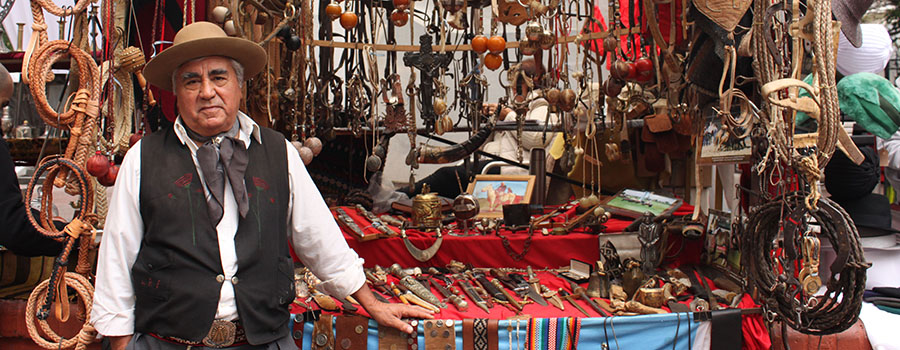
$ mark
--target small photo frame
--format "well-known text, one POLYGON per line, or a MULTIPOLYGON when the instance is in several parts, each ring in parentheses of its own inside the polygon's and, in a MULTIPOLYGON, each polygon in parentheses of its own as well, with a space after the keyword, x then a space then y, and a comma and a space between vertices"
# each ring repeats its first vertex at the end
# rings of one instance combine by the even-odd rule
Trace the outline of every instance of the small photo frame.
POLYGON ((623 189, 615 195, 607 198, 601 203, 604 208, 611 213, 633 218, 640 218, 645 212, 649 212, 655 216, 670 214, 680 207, 682 203, 681 199, 667 197, 647 191, 630 189, 623 189))
POLYGON ((736 273, 741 272, 741 253, 739 245, 740 239, 732 230, 732 220, 731 213, 710 209, 709 216, 704 245, 704 252, 703 261, 707 264, 729 272, 736 273))
MULTIPOLYGON (((750 161, 752 149, 750 137, 736 138, 723 127, 721 120, 715 111, 711 107, 707 107, 704 113, 703 128, 701 131, 701 144, 697 163, 705 164, 746 163, 750 161)), ((743 128, 738 127, 735 133, 740 134, 744 132, 743 128)))
POLYGON ((503 216, 502 206, 509 204, 526 204, 530 202, 535 179, 533 175, 477 175, 474 180, 468 186, 467 193, 471 194, 475 197, 479 204, 480 210, 476 218, 499 218, 503 216))

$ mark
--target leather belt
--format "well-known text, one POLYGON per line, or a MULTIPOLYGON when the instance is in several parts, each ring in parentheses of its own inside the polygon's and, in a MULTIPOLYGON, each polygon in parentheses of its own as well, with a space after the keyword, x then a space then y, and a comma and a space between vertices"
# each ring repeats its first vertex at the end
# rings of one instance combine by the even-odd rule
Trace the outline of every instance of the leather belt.
POLYGON ((498 334, 498 330, 499 320, 493 319, 487 320, 487 332, 488 350, 498 350, 499 342, 498 334))
POLYGON ((455 337, 454 320, 424 320, 424 328, 425 350, 455 350, 455 337))
POLYGON ((334 350, 334 334, 332 330, 333 320, 333 316, 324 314, 315 322, 311 342, 311 349, 316 350, 334 350))
POLYGON ((248 344, 245 332, 239 320, 230 321, 220 320, 214 320, 207 335, 199 342, 192 341, 180 338, 168 336, 164 336, 152 333, 147 333, 153 337, 167 342, 194 347, 223 348, 243 345, 248 344))
POLYGON ((336 344, 338 348, 343 350, 354 349, 363 349, 367 348, 368 324, 368 319, 360 316, 339 316, 335 318, 336 336, 336 344))
POLYGON ((475 349, 474 344, 473 333, 474 319, 463 319, 462 322, 463 349, 475 349))

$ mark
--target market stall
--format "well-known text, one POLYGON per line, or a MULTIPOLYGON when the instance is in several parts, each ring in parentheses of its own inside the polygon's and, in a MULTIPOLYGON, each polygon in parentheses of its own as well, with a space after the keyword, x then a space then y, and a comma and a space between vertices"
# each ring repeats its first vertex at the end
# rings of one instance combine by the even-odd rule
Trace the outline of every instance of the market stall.
MULTIPOLYGON (((155 194, 151 206, 186 195, 192 236, 184 241, 197 246, 195 215, 217 224, 226 202, 211 191, 205 173, 226 173, 240 211, 240 228, 252 215, 260 238, 283 212, 270 209, 311 201, 312 225, 344 239, 364 262, 365 284, 380 303, 416 305, 435 312, 436 320, 413 320, 415 339, 376 322, 355 298, 333 298, 320 291, 328 287, 294 254, 294 295, 279 296, 280 304, 291 304, 291 335, 301 348, 464 349, 610 348, 693 349, 769 348, 772 326, 813 335, 840 334, 858 322, 868 267, 850 203, 819 188, 827 165, 881 169, 840 124, 849 94, 885 78, 834 73, 855 65, 838 62, 838 37, 859 48, 858 22, 868 6, 846 11, 839 0, 714 2, 699 0, 648 1, 506 0, 276 1, 78 1, 71 8, 34 0, 26 17, 33 30, 1 62, 21 73, 13 101, 15 114, 5 114, 3 131, 17 165, 31 167, 23 187, 28 221, 38 234, 63 246, 57 259, 20 259, 4 253, 0 290, 21 298, 32 288, 23 317, 36 344, 48 349, 96 347, 91 311, 97 246, 103 243, 103 228, 124 155, 142 138, 169 132, 199 141, 175 121, 185 102, 174 99, 175 76, 148 84, 143 68, 163 51, 191 40, 172 40, 182 28, 198 22, 265 53, 246 78, 240 65, 240 110, 269 136, 289 140, 288 155, 300 155, 289 187, 256 176, 288 166, 276 161, 256 168, 244 179, 219 166, 221 138, 202 144, 216 149, 207 169, 182 175, 173 182, 178 192, 155 194), (57 337, 47 319, 67 320, 70 300, 84 326, 76 333, 57 337), (49 32, 45 12, 58 17, 59 36, 49 32), (65 190, 74 212, 57 213, 65 190), (332 214, 315 212, 321 193, 332 214), (192 200, 206 193, 218 206, 192 200), (293 188, 307 180, 317 188, 293 188)), ((900 94, 894 89, 857 99, 868 103, 854 117, 866 131, 888 139, 900 126, 891 120, 900 94)), ((139 282, 151 296, 161 285, 151 274, 175 265, 172 253, 154 261, 140 260, 148 278, 139 282)), ((216 320, 207 337, 235 341, 234 320, 216 320)), ((285 280, 292 269, 286 256, 270 266, 285 280)), ((226 271, 214 276, 221 284, 238 285, 237 276, 226 271)), ((141 197, 140 216, 152 207, 141 197)), ((245 233, 234 238, 246 249, 245 233)))

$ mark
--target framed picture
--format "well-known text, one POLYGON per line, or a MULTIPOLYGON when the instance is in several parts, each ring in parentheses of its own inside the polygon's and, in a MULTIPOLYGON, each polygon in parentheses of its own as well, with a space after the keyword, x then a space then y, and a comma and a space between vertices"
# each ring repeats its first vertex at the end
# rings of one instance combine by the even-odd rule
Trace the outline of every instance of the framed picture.
POLYGON ((739 273, 741 269, 740 263, 741 259, 741 253, 739 245, 740 239, 732 230, 732 220, 731 213, 710 209, 708 223, 706 231, 706 240, 704 243, 704 254, 703 261, 707 264, 726 271, 734 273, 739 273))
POLYGON ((641 217, 645 212, 649 212, 655 216, 669 214, 675 211, 682 203, 682 199, 672 198, 646 191, 630 189, 624 189, 612 197, 608 197, 602 202, 602 206, 609 212, 633 218, 641 217))
MULTIPOLYGON (((698 159, 699 164, 745 163, 750 161, 752 148, 750 137, 737 138, 725 129, 723 128, 721 120, 715 111, 709 106, 703 114, 704 116, 700 152, 698 159)), ((737 134, 741 134, 745 131, 739 127, 736 131, 737 134)))
POLYGON ((502 206, 509 204, 529 203, 531 197, 534 184, 534 175, 477 175, 474 180, 468 185, 467 193, 471 194, 475 197, 479 204, 480 210, 476 218, 498 218, 503 216, 502 206))

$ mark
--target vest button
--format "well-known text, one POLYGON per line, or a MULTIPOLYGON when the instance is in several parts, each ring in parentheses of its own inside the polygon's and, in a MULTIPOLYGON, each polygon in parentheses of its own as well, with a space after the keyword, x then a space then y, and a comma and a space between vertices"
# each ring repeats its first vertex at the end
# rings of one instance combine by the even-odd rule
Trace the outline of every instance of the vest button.
POLYGON ((224 282, 225 278, 226 277, 222 274, 220 274, 216 276, 216 281, 220 283, 224 282))
POLYGON ((361 325, 357 325, 355 328, 355 332, 358 334, 362 334, 364 331, 365 330, 363 326, 361 325))
POLYGON ((238 284, 239 282, 239 280, 237 276, 233 276, 231 279, 231 283, 234 285, 238 284))
POLYGON ((350 339, 346 338, 345 338, 341 340, 341 348, 345 350, 350 349, 352 342, 350 339))

